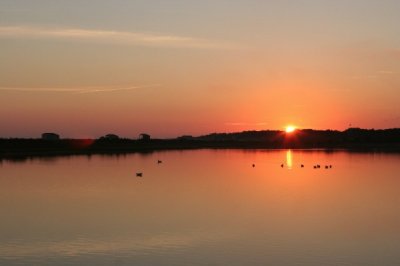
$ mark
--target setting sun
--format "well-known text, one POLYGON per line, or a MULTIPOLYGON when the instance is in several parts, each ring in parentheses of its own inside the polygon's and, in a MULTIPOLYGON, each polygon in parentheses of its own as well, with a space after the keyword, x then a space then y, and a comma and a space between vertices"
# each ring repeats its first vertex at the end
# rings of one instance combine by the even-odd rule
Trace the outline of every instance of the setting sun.
POLYGON ((295 131, 296 129, 296 127, 291 125, 286 126, 286 130, 285 128, 286 133, 291 133, 295 131))

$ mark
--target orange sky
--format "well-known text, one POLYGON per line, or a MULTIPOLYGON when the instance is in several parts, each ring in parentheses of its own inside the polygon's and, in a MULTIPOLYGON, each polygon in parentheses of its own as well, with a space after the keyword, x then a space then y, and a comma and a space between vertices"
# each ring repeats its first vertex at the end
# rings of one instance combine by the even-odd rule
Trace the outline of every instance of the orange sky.
POLYGON ((215 132, 228 132, 245 130, 282 129, 289 123, 304 128, 344 130, 348 127, 381 128, 400 127, 400 99, 398 92, 400 81, 400 46, 399 17, 400 3, 396 1, 305 1, 234 1, 167 1, 134 1, 89 1, 84 4, 73 1, 6 1, 0 2, 0 137, 37 137, 43 132, 57 132, 63 137, 97 137, 111 132, 124 137, 136 137, 144 131, 155 137, 172 137, 186 134, 197 135, 215 132))

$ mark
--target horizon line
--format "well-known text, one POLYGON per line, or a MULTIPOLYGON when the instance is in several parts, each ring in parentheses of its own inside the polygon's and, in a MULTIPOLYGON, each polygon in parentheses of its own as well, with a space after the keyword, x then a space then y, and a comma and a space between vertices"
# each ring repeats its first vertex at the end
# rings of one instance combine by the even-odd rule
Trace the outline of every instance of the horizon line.
MULTIPOLYGON (((285 130, 277 129, 264 129, 262 130, 247 130, 231 132, 213 132, 194 136, 190 134, 183 134, 173 137, 162 137, 152 138, 153 140, 158 139, 163 139, 167 140, 170 139, 174 139, 182 137, 190 137, 197 138, 215 134, 235 134, 249 132, 261 132, 265 131, 274 132, 280 132, 285 133, 285 130)), ((366 128, 354 127, 350 127, 344 130, 332 129, 322 129, 302 128, 298 128, 294 131, 306 131, 310 130, 315 131, 330 131, 343 132, 354 129, 356 130, 371 131, 399 130, 400 130, 400 127, 382 128, 366 128)), ((59 133, 47 131, 40 134, 45 134, 49 133, 58 135, 60 139, 69 140, 80 140, 91 139, 89 140, 99 139, 106 136, 110 134, 115 135, 120 139, 137 139, 132 137, 121 137, 120 135, 113 133, 109 133, 102 135, 99 137, 79 138, 69 137, 65 137, 61 138, 59 133)), ((41 136, 37 137, 0 137, 0 139, 41 139, 41 136)), ((140 133, 143 134, 149 134, 147 133, 140 133)))

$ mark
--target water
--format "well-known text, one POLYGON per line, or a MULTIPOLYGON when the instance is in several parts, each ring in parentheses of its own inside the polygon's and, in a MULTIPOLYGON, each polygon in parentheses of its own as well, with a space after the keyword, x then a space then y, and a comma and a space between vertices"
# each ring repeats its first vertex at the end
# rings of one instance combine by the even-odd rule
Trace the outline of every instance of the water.
POLYGON ((2 161, 0 165, 0 265, 286 265, 400 265, 400 154, 392 154, 306 151, 197 150, 159 152, 145 155, 60 157, 16 162, 2 161), (314 164, 320 164, 322 169, 313 169, 314 164), (143 177, 136 177, 136 172, 143 172, 143 177), (324 165, 332 165, 332 169, 325 169, 324 165))

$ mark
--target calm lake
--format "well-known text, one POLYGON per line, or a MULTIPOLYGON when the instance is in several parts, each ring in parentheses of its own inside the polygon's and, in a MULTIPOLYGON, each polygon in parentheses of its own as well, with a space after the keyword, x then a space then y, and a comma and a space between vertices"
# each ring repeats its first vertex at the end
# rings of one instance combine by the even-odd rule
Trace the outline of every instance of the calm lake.
POLYGON ((189 150, 115 156, 82 156, 39 158, 26 161, 0 161, 0 265, 266 265, 316 265, 400 265, 400 154, 335 152, 291 150, 189 150), (143 172, 143 177, 137 177, 136 172, 143 172), (320 163, 321 169, 312 168, 320 163), (333 166, 325 170, 325 165, 333 166))

